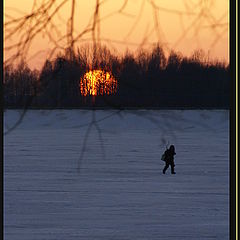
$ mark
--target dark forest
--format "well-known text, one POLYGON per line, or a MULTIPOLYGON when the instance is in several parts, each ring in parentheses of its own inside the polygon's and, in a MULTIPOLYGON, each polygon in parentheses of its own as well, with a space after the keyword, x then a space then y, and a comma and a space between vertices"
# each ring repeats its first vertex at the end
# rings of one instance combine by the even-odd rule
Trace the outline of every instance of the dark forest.
POLYGON ((24 61, 23 61, 15 67, 8 65, 4 65, 4 104, 5 108, 31 108, 35 109, 76 108, 117 108, 121 109, 134 108, 165 108, 184 109, 188 108, 205 109, 209 108, 222 109, 228 109, 230 102, 230 76, 229 65, 219 61, 210 60, 208 56, 201 50, 197 50, 189 57, 184 56, 180 53, 171 51, 167 58, 161 46, 157 45, 150 51, 141 50, 134 55, 128 51, 122 56, 117 56, 110 51, 106 46, 99 46, 92 51, 90 45, 79 48, 75 53, 68 51, 63 54, 58 54, 54 60, 46 60, 43 68, 39 71, 30 69, 24 61), (80 79, 88 72, 95 69, 110 72, 117 82, 117 90, 111 94, 97 94, 93 96, 89 94, 83 95, 80 90, 80 79))

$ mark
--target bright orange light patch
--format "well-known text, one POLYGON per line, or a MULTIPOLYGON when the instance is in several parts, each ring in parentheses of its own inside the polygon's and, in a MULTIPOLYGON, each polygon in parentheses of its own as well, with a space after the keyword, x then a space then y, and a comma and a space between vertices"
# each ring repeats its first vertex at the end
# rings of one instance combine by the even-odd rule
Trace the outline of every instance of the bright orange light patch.
POLYGON ((80 80, 80 85, 81 95, 84 96, 91 95, 95 96, 100 95, 110 95, 116 93, 117 89, 117 82, 110 73, 102 70, 93 70, 86 73, 85 74, 80 80))

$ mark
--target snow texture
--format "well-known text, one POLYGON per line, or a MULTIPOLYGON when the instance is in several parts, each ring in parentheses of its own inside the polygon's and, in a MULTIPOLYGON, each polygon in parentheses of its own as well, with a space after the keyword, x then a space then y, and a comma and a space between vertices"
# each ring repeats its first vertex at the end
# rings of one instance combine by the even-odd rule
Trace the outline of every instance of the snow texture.
MULTIPOLYGON (((222 239, 229 239, 229 111, 187 110, 183 111, 163 110, 114 111, 60 110, 49 111, 37 110, 28 110, 20 126, 4 137, 4 240, 73 240, 78 239, 95 240, 130 240, 134 239, 141 240, 222 239), (160 159, 165 147, 164 141, 175 145, 177 155, 175 157, 176 175, 171 175, 169 168, 164 176, 162 172, 165 163, 160 159), (95 118, 97 125, 88 125, 95 118)), ((18 119, 21 112, 16 110, 7 110, 4 114, 4 130, 12 126, 18 119)))

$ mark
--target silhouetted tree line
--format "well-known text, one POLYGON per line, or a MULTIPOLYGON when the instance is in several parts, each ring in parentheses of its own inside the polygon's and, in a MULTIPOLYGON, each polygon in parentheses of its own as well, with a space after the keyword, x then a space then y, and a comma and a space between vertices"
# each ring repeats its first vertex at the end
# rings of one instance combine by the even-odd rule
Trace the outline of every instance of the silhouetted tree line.
POLYGON ((4 105, 8 108, 21 108, 25 107, 40 108, 86 108, 91 107, 114 108, 129 108, 134 107, 141 108, 228 108, 230 100, 230 75, 229 66, 223 63, 216 61, 210 61, 202 50, 195 51, 189 58, 173 51, 166 57, 162 48, 158 44, 150 51, 139 51, 135 56, 131 53, 127 52, 121 57, 115 55, 108 49, 104 46, 99 46, 94 49, 89 46, 80 47, 75 54, 67 52, 64 54, 60 54, 52 61, 46 60, 44 65, 41 71, 31 70, 24 61, 16 67, 9 65, 4 67, 4 105), (101 96, 82 96, 79 86, 80 78, 91 69, 100 69, 111 72, 118 83, 118 89, 116 94, 101 96))

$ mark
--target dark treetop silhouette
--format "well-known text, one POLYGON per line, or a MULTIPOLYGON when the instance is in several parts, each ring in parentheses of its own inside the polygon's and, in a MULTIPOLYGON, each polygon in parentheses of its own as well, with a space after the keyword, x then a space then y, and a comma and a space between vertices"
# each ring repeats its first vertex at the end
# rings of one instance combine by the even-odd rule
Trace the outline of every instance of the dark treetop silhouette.
POLYGON ((30 70, 24 61, 15 68, 10 65, 4 66, 4 97, 5 107, 10 108, 23 108, 26 106, 34 108, 83 108, 87 107, 116 108, 218 108, 229 108, 230 84, 229 68, 225 63, 209 61, 207 56, 200 50, 195 52, 189 57, 185 57, 178 53, 172 51, 167 59, 160 45, 156 45, 150 52, 141 51, 135 56, 127 52, 122 58, 118 57, 113 54, 104 46, 99 45, 95 54, 94 62, 86 58, 86 51, 89 51, 90 46, 86 45, 77 51, 71 59, 59 54, 54 61, 46 60, 45 64, 40 72, 30 70), (88 84, 83 76, 92 71, 98 72, 98 77, 91 74, 88 78, 88 84), (87 91, 81 91, 81 84, 90 87, 87 91), (91 93, 93 87, 96 88, 94 94, 91 93), (111 78, 115 81, 110 83, 111 78))

